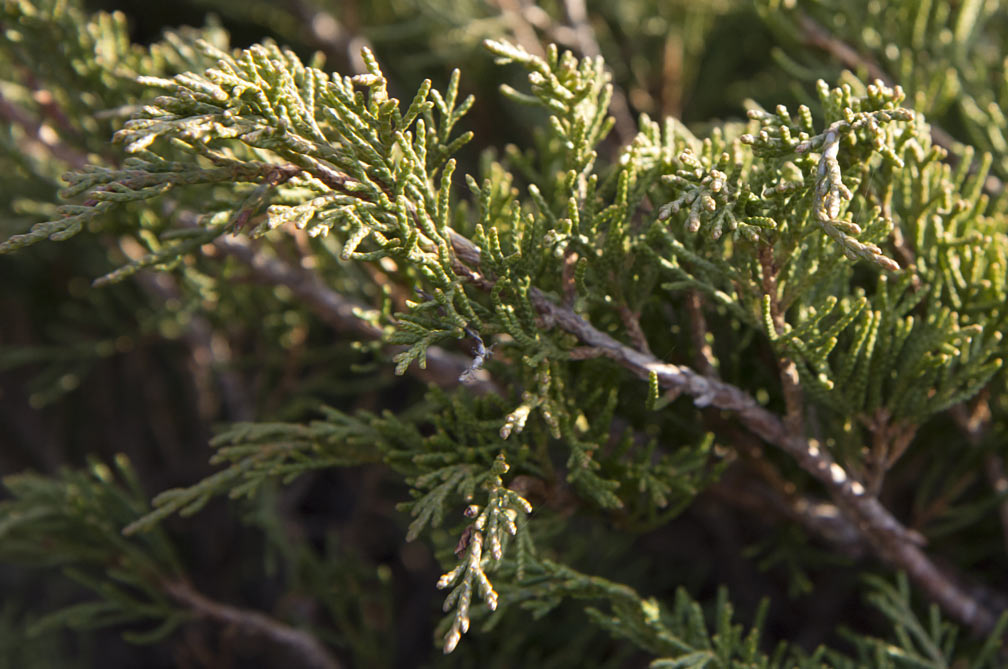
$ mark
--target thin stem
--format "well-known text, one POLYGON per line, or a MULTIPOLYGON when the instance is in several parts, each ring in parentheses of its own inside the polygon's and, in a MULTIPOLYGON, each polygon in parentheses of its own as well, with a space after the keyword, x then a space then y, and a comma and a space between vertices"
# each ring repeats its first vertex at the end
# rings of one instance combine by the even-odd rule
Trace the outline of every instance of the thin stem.
MULTIPOLYGON (((795 435, 805 435, 804 416, 804 398, 800 383, 796 364, 793 359, 785 355, 780 355, 778 359, 779 375, 786 408, 785 424, 795 435)), ((779 300, 777 278, 778 268, 774 262, 772 248, 764 244, 759 247, 759 259, 761 267, 764 293, 769 296, 771 316, 776 334, 780 335, 784 332, 786 324, 779 300)))
POLYGON ((213 601, 195 590, 190 584, 182 581, 164 583, 164 590, 173 598, 190 609, 198 616, 238 628, 251 634, 265 638, 288 649, 302 659, 305 667, 324 669, 338 669, 342 666, 314 636, 304 631, 297 629, 257 611, 243 609, 213 601))
POLYGON ((916 426, 906 421, 893 421, 888 410, 883 408, 876 411, 871 418, 862 421, 872 434, 872 447, 867 457, 868 473, 866 477, 866 484, 873 495, 880 494, 887 473, 905 453, 916 434, 916 426))
POLYGON ((625 304, 619 304, 618 311, 628 336, 635 346, 640 350, 650 354, 651 350, 639 321, 639 313, 635 313, 625 304))
MULTIPOLYGON (((213 248, 243 263, 257 280, 272 285, 283 285, 308 308, 335 330, 370 340, 380 339, 383 333, 380 328, 356 315, 362 311, 367 311, 368 307, 330 289, 317 274, 268 255, 256 249, 251 242, 242 237, 222 236, 213 241, 213 248)), ((447 351, 439 347, 433 346, 428 349, 426 370, 411 366, 411 374, 442 387, 453 387, 459 384, 459 376, 469 369, 471 362, 468 358, 447 351)), ((466 386, 477 394, 497 393, 499 389, 484 370, 475 370, 469 377, 466 386)))
POLYGON ((711 346, 707 341, 708 329, 703 309, 703 298, 697 290, 689 290, 686 297, 686 306, 690 321, 690 335, 694 350, 694 360, 697 368, 704 376, 717 377, 716 359, 711 346))

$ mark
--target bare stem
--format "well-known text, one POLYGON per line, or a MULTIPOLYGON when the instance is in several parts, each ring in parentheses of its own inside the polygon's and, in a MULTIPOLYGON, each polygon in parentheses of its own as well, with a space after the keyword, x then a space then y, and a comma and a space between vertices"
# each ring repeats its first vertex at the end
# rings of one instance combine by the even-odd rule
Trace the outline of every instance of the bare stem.
POLYGON ((218 622, 267 639, 276 644, 285 647, 302 659, 305 667, 324 669, 338 669, 342 666, 314 636, 304 631, 297 629, 257 611, 243 609, 213 601, 197 591, 189 584, 182 580, 164 583, 164 590, 173 598, 190 609, 198 616, 218 622))
MULTIPOLYGON (((335 330, 370 340, 378 340, 382 335, 382 330, 356 314, 369 310, 367 306, 330 289, 316 273, 293 265, 258 250, 244 237, 221 236, 212 242, 215 248, 243 263, 257 280, 273 285, 283 285, 308 308, 335 330)), ((456 387, 460 375, 470 368, 471 361, 466 357, 451 353, 439 347, 433 346, 427 350, 427 364, 424 370, 411 366, 412 374, 443 387, 456 387)), ((475 370, 468 378, 467 387, 479 394, 499 392, 497 387, 485 370, 475 370)))
MULTIPOLYGON (((778 359, 779 375, 786 408, 785 424, 792 433, 799 435, 805 435, 804 416, 804 399, 798 375, 796 364, 793 359, 782 354, 778 359)), ((761 245, 759 251, 759 259, 761 266, 764 293, 769 296, 771 317, 777 335, 782 334, 785 328, 785 320, 780 306, 777 279, 778 268, 773 259, 773 251, 769 245, 761 245)))
POLYGON ((618 312, 630 339, 638 349, 649 354, 651 353, 647 340, 639 321, 639 314, 633 312, 626 304, 621 304, 618 308, 618 312))
POLYGON ((707 340, 708 329, 703 311, 703 298, 697 290, 690 290, 686 297, 686 305, 690 320, 690 334, 694 350, 696 367, 704 376, 717 377, 716 359, 712 349, 707 340))

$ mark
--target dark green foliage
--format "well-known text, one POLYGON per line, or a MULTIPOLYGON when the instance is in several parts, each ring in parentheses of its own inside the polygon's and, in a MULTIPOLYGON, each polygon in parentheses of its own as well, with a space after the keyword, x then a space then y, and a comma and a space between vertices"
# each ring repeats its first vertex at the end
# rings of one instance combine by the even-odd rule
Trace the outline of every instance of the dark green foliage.
POLYGON ((145 497, 127 459, 122 455, 115 462, 122 484, 105 464, 91 462, 90 471, 66 472, 58 478, 47 478, 32 474, 9 475, 3 482, 13 499, 3 502, 1 531, 3 559, 30 565, 62 568, 64 575, 91 591, 96 599, 66 607, 34 623, 33 629, 39 632, 54 626, 67 625, 80 629, 91 629, 140 621, 154 625, 142 631, 128 631, 125 636, 136 643, 161 640, 186 619, 186 613, 176 608, 162 589, 164 582, 182 577, 176 552, 163 531, 155 530, 136 540, 124 538, 121 533, 123 522, 147 511, 145 497))

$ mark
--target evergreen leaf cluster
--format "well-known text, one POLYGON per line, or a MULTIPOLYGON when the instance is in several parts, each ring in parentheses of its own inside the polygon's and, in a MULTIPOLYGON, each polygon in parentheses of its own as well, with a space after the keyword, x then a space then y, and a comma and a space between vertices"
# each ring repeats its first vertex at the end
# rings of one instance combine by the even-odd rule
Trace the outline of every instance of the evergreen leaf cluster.
MULTIPOLYGON (((727 0, 697 9, 685 2, 551 3, 371 3, 344 12, 320 3, 204 2, 229 19, 271 28, 275 37, 236 49, 217 19, 138 45, 123 13, 92 12, 74 0, 5 0, 0 17, 0 166, 10 178, 0 197, 0 274, 16 287, 0 306, 20 326, 0 335, 0 381, 32 374, 30 405, 79 420, 134 425, 129 455, 99 452, 86 435, 12 452, 0 507, 0 562, 61 572, 74 585, 49 591, 32 634, 112 628, 132 641, 166 645, 202 621, 234 627, 308 666, 382 666, 407 662, 391 641, 417 626, 444 655, 431 666, 466 666, 492 658, 494 666, 809 667, 998 667, 1004 662, 1008 601, 997 576, 1006 566, 1008 259, 1006 5, 991 1, 804 2, 727 0), (214 586, 180 533, 199 525, 241 528, 240 566, 214 586), (81 392, 117 363, 130 370, 142 356, 167 362, 161 377, 135 372, 107 401, 81 392), (736 80, 711 112, 708 88, 740 69, 730 41, 771 51, 749 83, 736 80), (246 608, 213 599, 253 577, 262 587, 246 608), (790 608, 824 612, 809 635, 790 608), (762 554, 767 583, 754 588, 749 558, 762 554), (841 589, 861 592, 873 613, 863 614, 841 589), (427 593, 400 606, 404 590, 427 593), (338 20, 363 22, 359 36, 338 20)), ((35 650, 13 640, 17 613, 0 611, 0 651, 22 658, 35 650)))

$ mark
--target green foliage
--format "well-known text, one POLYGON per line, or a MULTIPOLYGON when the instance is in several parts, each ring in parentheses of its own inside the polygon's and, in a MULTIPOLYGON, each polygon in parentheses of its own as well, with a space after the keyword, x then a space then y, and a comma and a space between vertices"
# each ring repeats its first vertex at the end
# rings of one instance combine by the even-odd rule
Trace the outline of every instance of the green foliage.
MULTIPOLYGON (((486 573, 488 567, 501 561, 504 555, 504 547, 509 537, 518 534, 519 515, 531 513, 532 508, 529 502, 513 491, 504 487, 500 476, 509 470, 504 458, 501 454, 496 460, 489 479, 484 484, 488 491, 485 506, 471 505, 465 511, 466 517, 474 519, 464 532, 455 551, 460 560, 454 568, 441 576, 436 585, 440 589, 456 586, 448 593, 443 606, 444 610, 455 610, 453 620, 444 640, 444 653, 450 653, 456 647, 462 635, 468 631, 470 623, 469 611, 474 595, 478 595, 492 612, 497 608, 498 597, 486 573), (484 542, 490 550, 484 556, 484 542)), ((531 557, 528 542, 519 542, 525 544, 519 558, 519 579, 523 574, 523 566, 531 557)))
POLYGON ((868 597, 873 606, 893 622, 893 640, 888 640, 850 635, 858 650, 856 661, 837 659, 840 666, 919 667, 949 667, 962 665, 975 668, 1000 666, 1002 660, 999 656, 1000 639, 1008 619, 1003 616, 989 638, 976 651, 965 656, 956 648, 958 628, 941 619, 937 606, 931 605, 927 620, 921 620, 913 609, 909 585, 905 576, 900 574, 895 586, 877 577, 867 579, 873 591, 868 597))
MULTIPOLYGON (((728 667, 743 663, 747 666, 767 666, 767 659, 758 649, 759 634, 755 628, 747 633, 732 621, 733 613, 724 589, 718 595, 715 616, 715 631, 711 632, 702 608, 682 589, 678 590, 670 609, 666 610, 654 599, 644 599, 631 589, 598 577, 591 577, 553 563, 546 563, 544 567, 553 581, 540 595, 572 597, 582 599, 607 601, 612 609, 607 613, 593 607, 586 610, 595 623, 615 636, 625 637, 660 657, 648 665, 655 668, 686 667, 728 667)), ((758 613, 757 622, 763 616, 758 613)))
MULTIPOLYGON (((843 62, 845 66, 861 76, 875 77, 870 68, 885 71, 907 90, 913 108, 930 118, 955 120, 967 133, 968 143, 957 143, 956 150, 971 151, 971 146, 998 156, 995 168, 1002 180, 1008 174, 1003 158, 1006 150, 1003 112, 1007 98, 1002 34, 1007 24, 1002 8, 997 2, 972 2, 954 3, 900 1, 885 3, 863 2, 817 2, 803 8, 793 3, 758 2, 773 27, 793 40, 796 35, 830 35, 836 44, 855 43, 861 45, 863 58, 858 62, 843 62)), ((779 50, 777 56, 791 75, 804 76, 823 68, 821 54, 807 52, 800 54, 779 50)))
POLYGON ((186 620, 186 613, 177 609, 162 588, 162 582, 182 577, 181 569, 176 552, 165 533, 159 529, 136 541, 125 538, 121 535, 122 524, 147 510, 146 497, 127 459, 120 455, 115 464, 120 483, 111 469, 102 463, 92 462, 88 471, 66 471, 57 479, 27 473, 4 478, 4 485, 12 497, 0 504, 2 551, 4 560, 35 566, 60 567, 66 576, 93 593, 93 600, 67 606, 35 622, 32 629, 37 632, 64 625, 79 629, 91 629, 136 622, 154 623, 154 628, 126 633, 126 638, 136 642, 152 642, 164 638, 186 620))
POLYGON ((365 423, 335 412, 327 412, 331 420, 314 422, 308 425, 274 424, 235 424, 220 434, 210 443, 218 449, 210 463, 215 464, 228 463, 228 467, 190 487, 166 490, 151 500, 155 509, 125 526, 122 532, 127 535, 148 530, 165 517, 176 512, 184 516, 195 514, 205 506, 213 496, 225 493, 231 498, 252 497, 264 483, 276 480, 288 482, 309 471, 331 467, 344 467, 378 461, 380 453, 366 447, 375 434, 365 423))
MULTIPOLYGON (((55 309, 55 336, 40 346, 0 342, 0 370, 37 372, 33 405, 71 394, 87 373, 148 337, 171 336, 191 349, 188 363, 255 397, 226 414, 211 441, 213 474, 190 466, 149 504, 125 456, 116 458, 117 477, 95 458, 87 470, 9 475, 0 509, 0 559, 63 569, 90 594, 36 625, 96 628, 147 623, 134 640, 158 641, 213 605, 177 594, 189 566, 175 552, 165 520, 176 514, 203 523, 210 500, 224 496, 266 540, 257 561, 288 590, 319 605, 297 624, 365 667, 393 663, 393 569, 332 530, 306 540, 285 499, 334 470, 378 471, 392 483, 376 493, 399 542, 424 541, 438 563, 415 568, 446 594, 436 644, 451 654, 475 622, 500 635, 495 662, 530 663, 528 620, 507 616, 512 608, 549 624, 576 609, 572 647, 595 648, 594 629, 607 632, 611 661, 671 667, 997 667, 1005 621, 994 586, 965 587, 956 570, 998 573, 1005 559, 960 548, 938 569, 924 544, 960 531, 988 537, 999 531, 988 515, 1004 501, 1005 356, 1008 351, 1008 200, 1002 194, 1008 156, 1003 130, 1008 84, 994 41, 1008 19, 998 2, 756 3, 781 68, 805 83, 773 104, 731 101, 744 120, 687 125, 663 113, 689 96, 633 91, 675 70, 674 54, 728 57, 698 39, 729 19, 754 19, 754 9, 726 1, 703 10, 643 0, 580 19, 574 5, 536 7, 526 25, 578 45, 577 51, 493 29, 503 14, 480 2, 409 4, 415 24, 374 29, 374 46, 343 54, 355 74, 329 73, 322 54, 302 59, 297 46, 318 45, 331 17, 309 2, 306 28, 290 10, 259 3, 212 3, 229 15, 275 26, 293 48, 266 41, 235 51, 218 25, 169 32, 148 48, 131 43, 122 14, 89 14, 72 2, 5 2, 0 114, 9 120, 0 154, 15 187, 2 196, 0 260, 42 274, 45 260, 95 284, 89 298, 104 325, 80 336, 81 310, 55 309), (720 498, 750 520, 772 511, 843 554, 869 554, 900 576, 867 579, 882 625, 850 632, 848 652, 768 636, 766 620, 788 602, 764 604, 742 626, 723 586, 709 602, 696 593, 713 585, 650 544, 686 513, 714 534, 733 534, 725 513, 704 514, 720 498), (394 52, 381 46, 413 41, 437 64, 464 46, 476 73, 493 61, 505 112, 528 121, 520 147, 492 134, 468 82, 458 68, 400 82, 394 52), (648 17, 641 40, 651 48, 661 29, 683 22, 663 45, 663 71, 631 43, 628 63, 619 62, 620 36, 648 17), (795 43, 816 47, 856 72, 840 73, 832 62, 795 43), (955 624, 974 626, 980 641, 963 640, 955 624), (66 57, 50 58, 45 45, 56 42, 66 57)), ((824 553, 795 544, 779 562, 810 585, 824 553)), ((687 65, 681 81, 700 86, 706 62, 687 65)), ((376 22, 396 2, 361 9, 376 22)), ((285 625, 252 614, 242 625, 285 625)), ((309 633, 284 626, 283 639, 309 633)))

